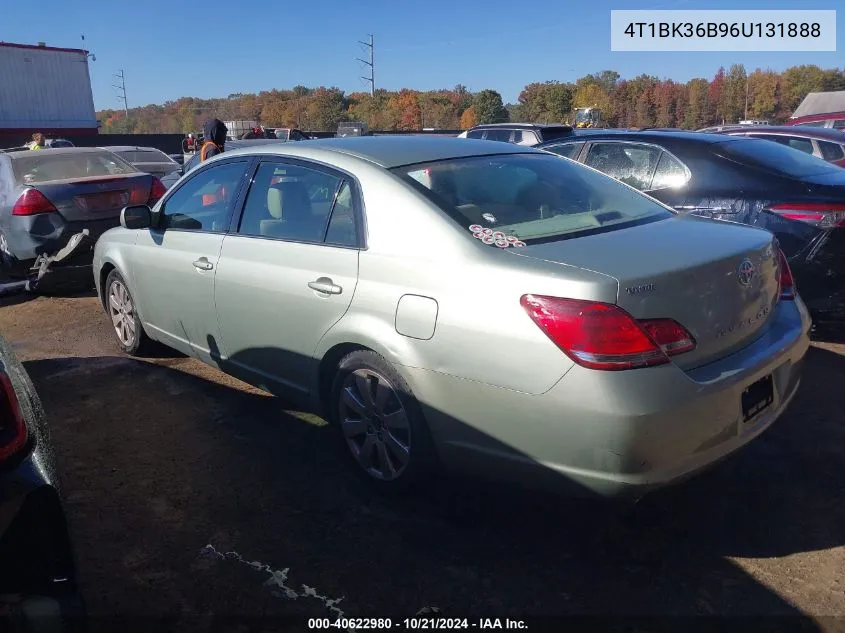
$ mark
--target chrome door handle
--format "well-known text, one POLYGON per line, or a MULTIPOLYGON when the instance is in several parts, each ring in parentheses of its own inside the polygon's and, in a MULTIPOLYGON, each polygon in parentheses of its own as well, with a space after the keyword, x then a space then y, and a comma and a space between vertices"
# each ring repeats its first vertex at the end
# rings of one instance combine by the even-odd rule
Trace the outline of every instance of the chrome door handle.
POLYGON ((308 287, 317 292, 334 295, 341 294, 343 288, 333 283, 334 282, 329 278, 325 277, 321 277, 316 280, 308 283, 308 287))
POLYGON ((213 264, 207 260, 207 258, 203 257, 193 262, 193 266, 201 270, 210 270, 213 268, 213 264))

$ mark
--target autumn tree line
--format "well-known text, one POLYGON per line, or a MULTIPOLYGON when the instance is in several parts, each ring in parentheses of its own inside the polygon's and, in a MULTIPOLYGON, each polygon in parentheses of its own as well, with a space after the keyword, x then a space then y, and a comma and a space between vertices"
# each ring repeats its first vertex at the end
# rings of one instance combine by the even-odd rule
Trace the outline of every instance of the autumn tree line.
POLYGON ((712 79, 698 78, 682 83, 643 74, 632 79, 621 79, 618 72, 607 70, 581 77, 575 83, 555 81, 527 84, 514 104, 504 104, 501 95, 491 88, 472 93, 463 84, 450 89, 420 91, 404 88, 398 91, 377 90, 374 95, 362 92, 346 93, 335 87, 275 89, 254 94, 231 94, 224 98, 208 99, 185 97, 159 105, 151 105, 130 109, 128 120, 122 110, 108 110, 98 113, 103 133, 184 133, 200 130, 204 120, 213 116, 225 120, 256 120, 268 127, 295 127, 310 131, 334 131, 341 121, 365 121, 371 130, 467 129, 478 123, 513 122, 572 123, 574 107, 598 107, 612 127, 673 127, 695 129, 715 124, 736 122, 746 117, 777 122, 785 121, 809 92, 845 90, 845 69, 825 69, 812 65, 794 66, 782 72, 758 69, 750 73, 741 64, 719 69, 712 79))

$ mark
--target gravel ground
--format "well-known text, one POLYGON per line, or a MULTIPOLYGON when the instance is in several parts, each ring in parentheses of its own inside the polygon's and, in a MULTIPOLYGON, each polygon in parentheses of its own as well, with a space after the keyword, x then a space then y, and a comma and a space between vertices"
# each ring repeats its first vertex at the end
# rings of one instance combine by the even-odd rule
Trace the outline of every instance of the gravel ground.
POLYGON ((433 604, 450 616, 506 617, 553 615, 672 616, 655 622, 691 629, 691 615, 772 616, 730 624, 729 629, 746 630, 754 621, 768 629, 845 630, 845 431, 840 390, 845 383, 845 346, 817 345, 810 352, 802 388, 788 413, 766 434, 728 462, 683 485, 657 493, 623 514, 542 495, 512 491, 479 482, 447 482, 427 497, 390 501, 372 496, 340 461, 320 419, 286 408, 283 402, 183 356, 133 361, 117 351, 108 322, 93 295, 10 300, 0 302, 0 331, 15 347, 38 388, 49 417, 63 475, 67 507, 79 559, 82 587, 94 621, 103 630, 118 630, 111 617, 122 616, 121 629, 150 617, 172 618, 147 630, 209 630, 210 616, 239 618, 224 630, 304 630, 304 616, 401 617, 433 604))

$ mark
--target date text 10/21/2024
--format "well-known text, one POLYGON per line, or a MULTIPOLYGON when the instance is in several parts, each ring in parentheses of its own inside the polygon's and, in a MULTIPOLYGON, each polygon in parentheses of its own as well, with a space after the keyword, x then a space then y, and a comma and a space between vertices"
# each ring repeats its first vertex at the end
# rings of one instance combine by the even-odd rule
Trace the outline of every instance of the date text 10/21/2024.
POLYGON ((524 620, 505 618, 480 618, 476 619, 432 617, 412 617, 396 621, 386 618, 309 618, 308 623, 309 630, 327 630, 336 629, 344 631, 406 631, 429 630, 527 630, 528 627, 524 620))

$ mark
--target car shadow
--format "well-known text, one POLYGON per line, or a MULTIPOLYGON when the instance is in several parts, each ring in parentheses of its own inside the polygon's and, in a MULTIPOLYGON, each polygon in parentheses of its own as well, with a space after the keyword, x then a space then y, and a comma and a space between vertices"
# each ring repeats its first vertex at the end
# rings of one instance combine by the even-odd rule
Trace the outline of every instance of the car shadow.
MULTIPOLYGON (((845 378, 845 358, 824 349, 811 349, 803 386, 787 414, 761 437, 731 459, 689 482, 651 495, 624 511, 483 481, 444 477, 428 493, 388 499, 376 495, 355 476, 336 431, 316 416, 287 407, 278 399, 186 358, 159 364, 119 357, 49 359, 25 363, 45 404, 65 485, 71 525, 79 555, 81 583, 93 615, 172 615, 185 621, 210 615, 254 618, 328 614, 324 600, 344 598, 338 607, 349 617, 406 617, 429 604, 454 617, 506 617, 580 615, 622 618, 656 616, 690 630, 691 616, 766 616, 766 630, 821 630, 818 623, 745 571, 737 558, 773 559, 845 545, 845 484, 841 475, 845 431, 831 410, 829 386, 845 378)), ((748 631, 747 620, 729 627, 748 631)))

